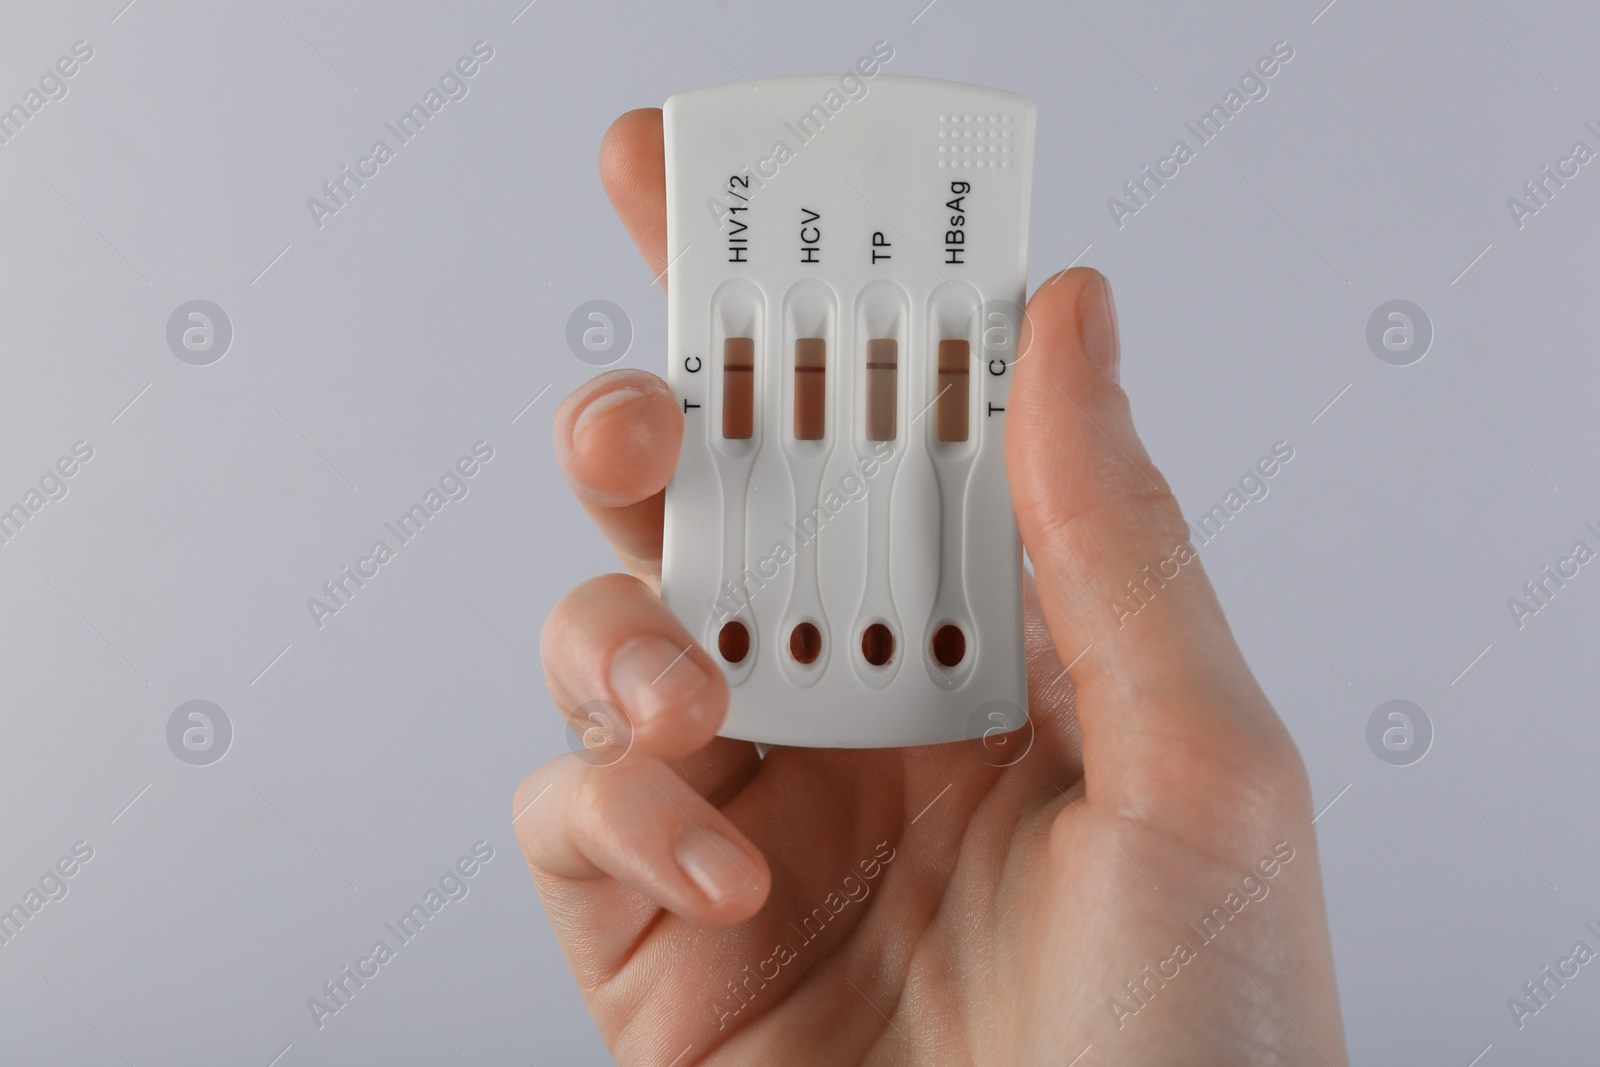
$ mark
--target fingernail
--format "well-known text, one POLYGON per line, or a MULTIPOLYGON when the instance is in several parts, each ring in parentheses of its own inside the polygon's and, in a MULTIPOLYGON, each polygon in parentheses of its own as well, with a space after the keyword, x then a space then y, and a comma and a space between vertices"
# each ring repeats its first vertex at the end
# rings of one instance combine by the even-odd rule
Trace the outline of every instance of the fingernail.
POLYGON ((1104 276, 1097 273, 1095 277, 1084 285, 1079 297, 1079 316, 1081 341, 1087 360, 1113 382, 1120 382, 1120 346, 1116 314, 1110 286, 1104 276))
POLYGON ((614 693, 638 723, 642 724, 674 710, 696 720, 707 712, 695 699, 711 679, 688 649, 692 646, 678 644, 662 636, 649 635, 632 638, 615 653, 610 670, 610 681, 614 693))
POLYGON ((623 386, 603 392, 589 401, 581 408, 572 425, 571 440, 576 443, 584 429, 597 415, 627 403, 645 398, 646 393, 631 387, 623 386))
POLYGON ((741 849, 715 830, 686 823, 680 830, 675 848, 675 855, 680 866, 693 883, 713 901, 721 901, 738 893, 750 882, 737 865, 744 855, 741 849))

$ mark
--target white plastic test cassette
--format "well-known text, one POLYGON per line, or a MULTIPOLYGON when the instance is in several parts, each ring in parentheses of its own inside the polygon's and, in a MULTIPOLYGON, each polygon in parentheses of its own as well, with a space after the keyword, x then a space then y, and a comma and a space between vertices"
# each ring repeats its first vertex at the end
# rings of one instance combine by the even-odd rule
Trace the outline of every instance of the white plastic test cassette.
POLYGON ((725 670, 733 697, 724 735, 770 743, 819 747, 876 747, 951 742, 1022 725, 1026 709, 1020 546, 1004 467, 1003 432, 1022 323, 1034 121, 1033 103, 1015 94, 935 80, 850 75, 777 79, 685 93, 665 103, 669 278, 669 381, 688 425, 666 500, 663 589, 665 600, 725 670))

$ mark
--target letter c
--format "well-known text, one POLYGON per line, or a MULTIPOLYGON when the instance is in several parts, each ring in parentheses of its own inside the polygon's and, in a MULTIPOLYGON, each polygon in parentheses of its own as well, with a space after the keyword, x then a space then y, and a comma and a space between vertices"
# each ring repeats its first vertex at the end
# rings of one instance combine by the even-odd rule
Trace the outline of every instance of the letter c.
POLYGON ((991 359, 988 364, 989 373, 994 376, 1001 376, 1005 374, 1007 367, 1005 360, 995 359, 991 359))
POLYGON ((379 172, 379 166, 370 155, 357 160, 356 169, 363 177, 373 177, 379 172), (373 168, 369 171, 364 166, 370 162, 373 168))
POLYGON ((685 357, 684 363, 685 369, 690 373, 696 373, 700 371, 703 365, 700 357, 694 356, 685 357))
POLYGON ((379 565, 373 562, 371 556, 364 556, 356 561, 356 570, 361 576, 369 578, 376 576, 379 572, 379 565), (373 563, 373 568, 370 572, 365 569, 363 565, 368 563, 373 563))

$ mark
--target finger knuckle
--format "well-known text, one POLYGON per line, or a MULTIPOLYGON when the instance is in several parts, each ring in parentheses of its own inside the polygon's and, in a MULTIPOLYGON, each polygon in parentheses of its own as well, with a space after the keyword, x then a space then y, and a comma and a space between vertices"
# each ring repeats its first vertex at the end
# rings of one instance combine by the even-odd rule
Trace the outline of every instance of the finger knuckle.
POLYGON ((638 578, 624 573, 608 573, 586 579, 563 596, 552 608, 541 627, 540 644, 543 656, 553 656, 566 642, 581 638, 597 614, 603 613, 604 606, 634 595, 645 588, 638 578))

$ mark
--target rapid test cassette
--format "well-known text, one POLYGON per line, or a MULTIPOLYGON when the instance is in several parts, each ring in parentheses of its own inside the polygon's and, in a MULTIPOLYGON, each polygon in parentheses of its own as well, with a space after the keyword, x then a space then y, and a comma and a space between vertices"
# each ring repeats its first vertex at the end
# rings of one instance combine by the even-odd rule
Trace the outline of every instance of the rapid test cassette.
POLYGON ((935 80, 847 75, 775 79, 684 93, 665 103, 669 315, 668 380, 687 424, 666 502, 662 595, 721 665, 732 691, 723 735, 775 744, 827 747, 914 746, 990 735, 1025 725, 1026 703, 1020 545, 1004 465, 1003 434, 1016 361, 1027 349, 1022 317, 1035 107, 1018 94, 935 80))

